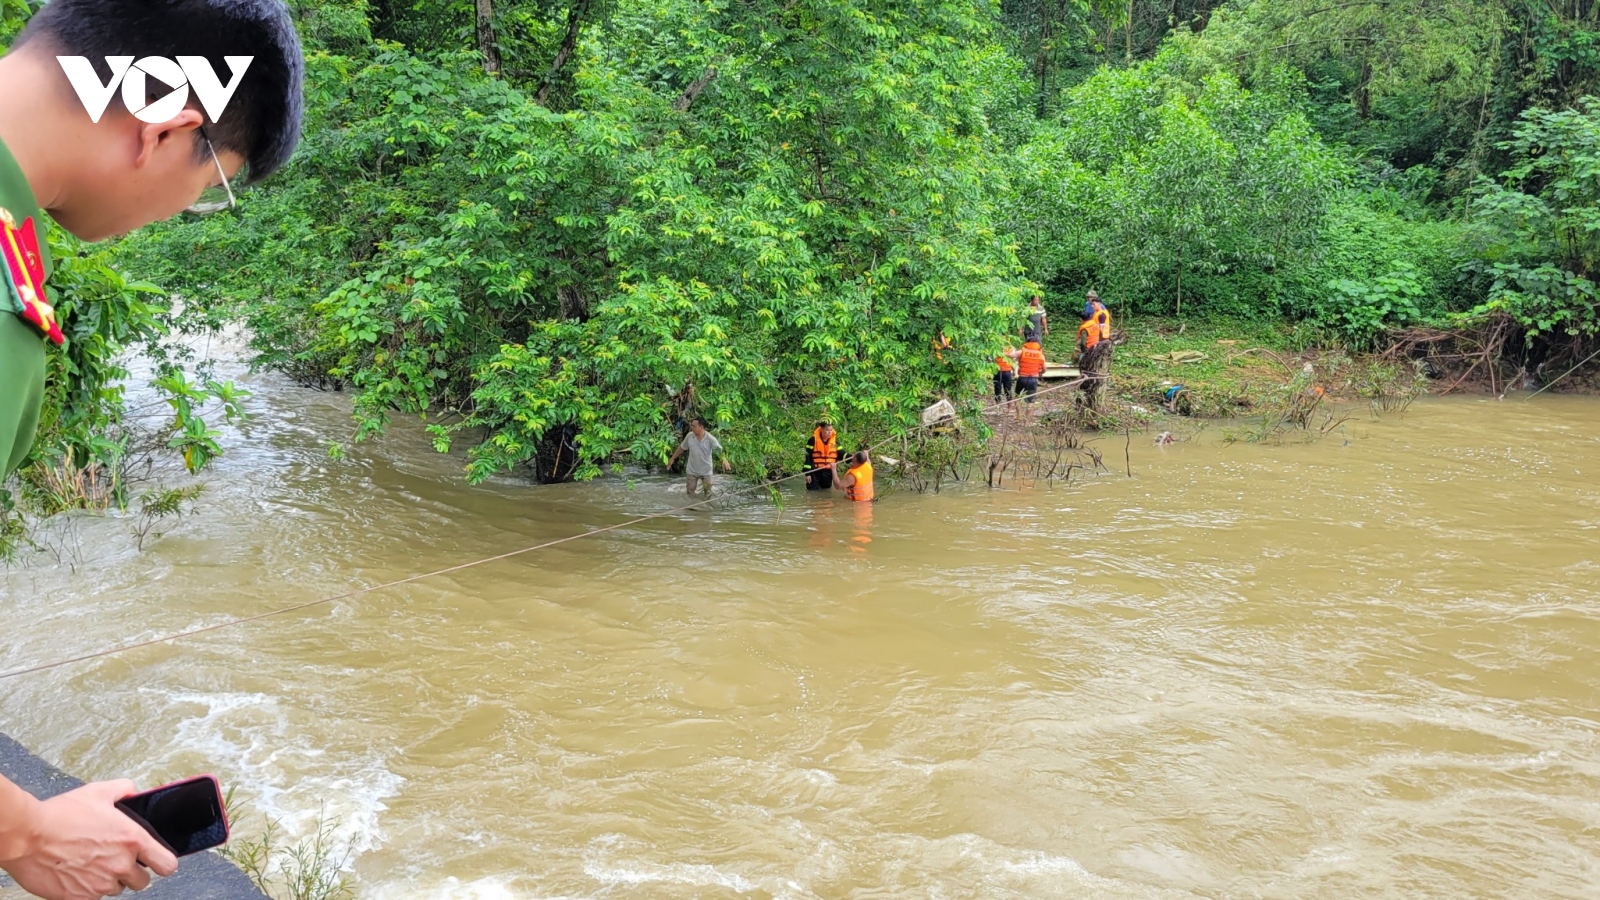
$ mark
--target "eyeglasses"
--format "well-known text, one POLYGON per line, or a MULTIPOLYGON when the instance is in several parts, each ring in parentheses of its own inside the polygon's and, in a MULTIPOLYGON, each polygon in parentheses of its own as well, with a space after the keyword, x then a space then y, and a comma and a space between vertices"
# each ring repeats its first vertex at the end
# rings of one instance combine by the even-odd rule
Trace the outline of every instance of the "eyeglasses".
POLYGON ((188 207, 186 211, 199 215, 207 215, 226 209, 237 208, 237 201, 225 172, 222 167, 214 147, 202 127, 200 131, 220 177, 220 184, 206 188, 195 202, 188 207))

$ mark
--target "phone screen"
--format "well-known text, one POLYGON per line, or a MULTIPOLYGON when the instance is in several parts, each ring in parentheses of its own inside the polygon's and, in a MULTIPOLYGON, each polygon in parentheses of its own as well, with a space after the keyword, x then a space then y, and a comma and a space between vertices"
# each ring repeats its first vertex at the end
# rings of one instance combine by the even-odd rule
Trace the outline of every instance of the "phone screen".
POLYGON ((216 781, 210 777, 201 777, 165 786, 117 801, 116 806, 167 845, 179 857, 225 844, 228 836, 226 817, 216 781))

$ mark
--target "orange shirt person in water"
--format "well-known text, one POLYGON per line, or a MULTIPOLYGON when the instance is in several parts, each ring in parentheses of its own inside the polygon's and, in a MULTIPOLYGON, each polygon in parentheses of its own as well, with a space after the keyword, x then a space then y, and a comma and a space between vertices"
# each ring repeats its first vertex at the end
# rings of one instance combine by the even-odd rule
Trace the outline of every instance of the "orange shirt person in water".
POLYGON ((871 502, 874 498, 873 479, 874 475, 868 451, 864 449, 852 455, 847 462, 847 472, 838 474, 838 463, 833 463, 834 487, 844 491, 847 499, 853 502, 871 502))

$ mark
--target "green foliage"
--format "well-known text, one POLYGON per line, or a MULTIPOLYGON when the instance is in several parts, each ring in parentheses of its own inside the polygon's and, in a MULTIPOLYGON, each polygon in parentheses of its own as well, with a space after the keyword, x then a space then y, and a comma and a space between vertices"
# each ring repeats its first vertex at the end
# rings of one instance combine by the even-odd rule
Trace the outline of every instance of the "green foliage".
POLYGON ((134 447, 154 440, 180 453, 190 473, 198 473, 221 452, 217 431, 206 424, 200 410, 215 401, 228 421, 243 419, 242 400, 249 395, 230 383, 207 378, 197 385, 189 382, 180 350, 163 346, 162 341, 172 333, 163 290, 150 283, 130 280, 115 260, 112 248, 85 244, 53 226, 47 235, 56 265, 50 283, 67 342, 61 348, 50 347, 46 396, 32 453, 19 475, 37 512, 46 516, 65 509, 99 509, 125 505, 123 468, 135 454, 134 447), (136 351, 152 358, 159 373, 151 385, 174 412, 171 421, 132 429, 125 418, 126 360, 136 351))
POLYGON ((1204 315, 1270 315, 1275 313, 1275 274, 1313 257, 1326 210, 1348 175, 1346 166, 1313 135, 1290 90, 1249 91, 1228 73, 1212 73, 1197 83, 1189 79, 1183 50, 1171 49, 1152 62, 1124 70, 1103 70, 1067 94, 1060 118, 1019 152, 1013 171, 1012 221, 1021 242, 1021 256, 1035 277, 1065 290, 1093 285, 1125 307, 1150 312, 1180 312, 1186 295, 1188 310, 1204 315))
POLYGON ((1510 151, 1512 162, 1497 181, 1481 180, 1471 202, 1479 273, 1490 282, 1482 310, 1508 313, 1525 331, 1529 341, 1552 334, 1593 335, 1600 332, 1600 316, 1596 315, 1597 288, 1594 277, 1600 254, 1600 101, 1590 97, 1576 109, 1560 111, 1533 109, 1524 114, 1513 135, 1501 148, 1510 151))
POLYGON ((200 411, 209 400, 215 399, 220 403, 222 414, 227 421, 236 423, 244 419, 242 403, 250 394, 232 384, 208 379, 202 384, 192 384, 183 371, 173 368, 153 382, 175 414, 166 446, 180 453, 189 472, 195 475, 223 452, 217 440, 222 435, 205 420, 200 411))
POLYGON ((1426 295, 1417 267, 1408 262, 1395 261, 1386 273, 1368 280, 1338 279, 1329 284, 1340 326, 1352 345, 1359 347, 1372 347, 1386 327, 1414 323, 1422 317, 1418 302, 1426 295))
POLYGON ((9 44, 31 16, 36 4, 27 0, 0 0, 0 46, 5 46, 9 44))
MULTIPOLYGON (((319 816, 313 833, 292 844, 285 843, 280 823, 272 818, 265 821, 258 835, 233 837, 219 852, 245 873, 258 890, 273 900, 351 900, 355 895, 354 885, 345 872, 350 856, 348 848, 340 849, 335 838, 339 821, 323 812, 319 816)), ((231 787, 224 799, 228 817, 236 830, 248 818, 231 787)))
POLYGON ((50 284, 67 342, 63 347, 50 349, 48 390, 33 459, 71 454, 90 463, 106 461, 105 443, 121 422, 126 381, 125 355, 129 350, 156 343, 164 332, 157 303, 162 290, 148 282, 129 280, 107 249, 84 244, 57 227, 50 227, 48 238, 56 266, 50 284))
POLYGON ((372 43, 368 0, 294 0, 290 4, 306 48, 353 55, 363 54, 372 43))
POLYGON ((1348 192, 1335 200, 1323 222, 1319 250, 1312 260, 1285 273, 1280 285, 1280 306, 1293 318, 1303 318, 1338 333, 1350 346, 1371 346, 1383 332, 1394 327, 1437 318, 1452 308, 1459 281, 1457 270, 1465 261, 1464 230, 1458 223, 1430 218, 1425 209, 1394 187, 1377 187, 1361 192, 1348 192))
POLYGON ((140 494, 140 509, 132 530, 139 549, 143 551, 146 538, 160 538, 163 534, 154 530, 168 519, 177 520, 194 511, 196 502, 203 489, 204 485, 193 485, 182 488, 157 488, 140 494))
POLYGON ((8 489, 0 488, 0 564, 11 565, 25 549, 29 549, 32 545, 28 538, 28 526, 26 518, 18 507, 14 494, 8 489))
MULTIPOLYGON (((1042 286, 1056 302, 1094 285, 1120 311, 1253 323, 1289 343, 1375 346, 1389 330, 1477 306, 1511 310, 1534 334, 1591 327, 1587 106, 1562 112, 1600 78, 1600 32, 1593 0, 1444 2, 969 0, 496 0, 489 29, 503 68, 488 78, 474 1, 297 0, 294 6, 309 52, 307 136, 290 170, 229 215, 153 228, 118 249, 130 269, 176 290, 182 317, 154 310, 157 331, 246 323, 258 362, 316 386, 354 389, 353 441, 379 434, 395 414, 424 418, 437 449, 468 439, 474 480, 537 460, 572 434, 585 478, 615 459, 661 462, 685 414, 710 418, 744 472, 794 471, 810 421, 827 417, 860 443, 899 431, 931 397, 968 391, 1016 323, 1022 297, 1042 286), (1556 118, 1517 118, 1538 97, 1556 118), (1463 196, 1480 171, 1507 172, 1463 196), (952 348, 928 352, 942 331, 952 348)), ((160 383, 173 405, 172 447, 202 466, 217 444, 198 412, 204 378, 165 370, 160 383)), ((1230 409, 1242 390, 1199 399, 1206 408, 1230 409)))

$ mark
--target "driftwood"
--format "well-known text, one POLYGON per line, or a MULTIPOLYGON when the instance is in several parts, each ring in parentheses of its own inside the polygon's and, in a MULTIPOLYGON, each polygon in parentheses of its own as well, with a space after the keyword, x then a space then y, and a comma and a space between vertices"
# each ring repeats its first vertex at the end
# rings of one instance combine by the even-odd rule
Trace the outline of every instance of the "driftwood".
POLYGON ((1485 320, 1479 328, 1448 330, 1425 327, 1407 329, 1396 333, 1392 345, 1379 356, 1386 361, 1408 363, 1414 360, 1424 361, 1445 377, 1456 375, 1445 388, 1437 392, 1442 395, 1455 391, 1473 375, 1480 372, 1488 379, 1491 393, 1500 394, 1505 380, 1500 369, 1509 340, 1520 334, 1520 330, 1508 316, 1501 315, 1485 320))

